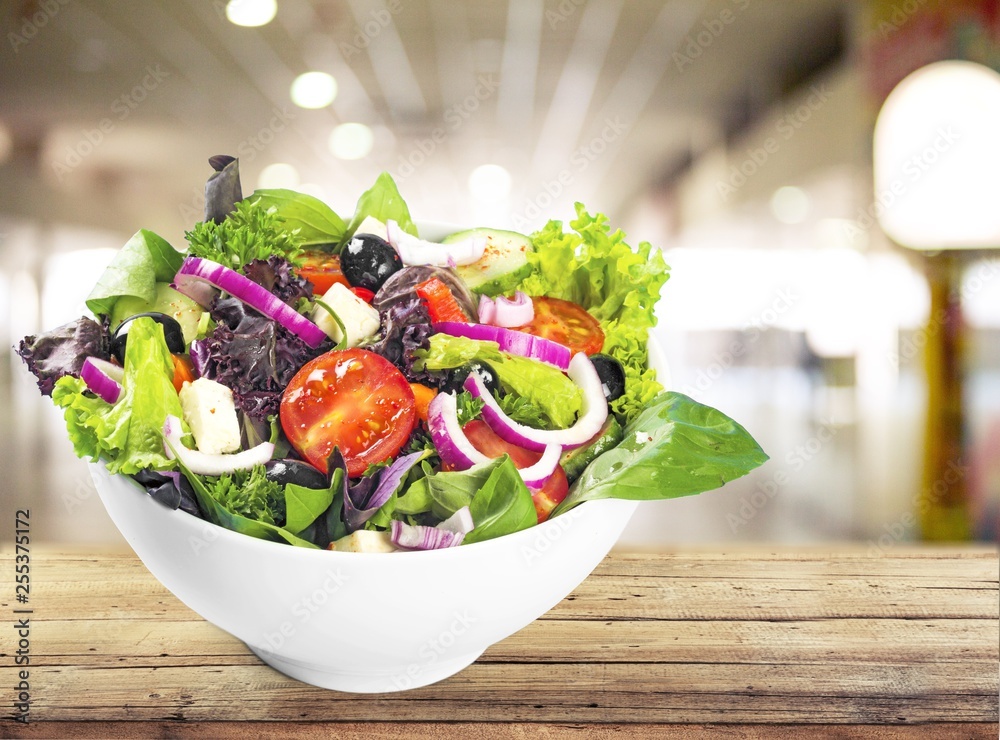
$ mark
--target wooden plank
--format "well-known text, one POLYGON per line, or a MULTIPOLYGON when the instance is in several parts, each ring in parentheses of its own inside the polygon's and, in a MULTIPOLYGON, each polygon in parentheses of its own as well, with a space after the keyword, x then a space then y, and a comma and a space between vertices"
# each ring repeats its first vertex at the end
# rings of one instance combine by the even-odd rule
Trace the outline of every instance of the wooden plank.
MULTIPOLYGON (((480 662, 697 663, 777 663, 865 665, 998 661, 999 624, 986 620, 814 620, 797 622, 713 621, 672 622, 640 621, 590 621, 545 619, 536 622, 486 651, 480 662)), ((125 667, 171 665, 204 665, 210 662, 247 665, 258 661, 242 643, 211 624, 197 620, 163 622, 118 620, 110 632, 107 622, 86 620, 50 621, 37 623, 38 646, 31 651, 36 664, 50 666, 125 667)))
MULTIPOLYGON (((361 696, 326 691, 295 682, 263 665, 236 640, 196 616, 159 585, 132 555, 90 556, 41 550, 33 555, 33 579, 39 594, 33 603, 32 719, 49 728, 86 733, 114 718, 136 732, 180 736, 175 729, 210 724, 226 736, 230 722, 249 722, 257 730, 318 727, 365 728, 371 720, 390 721, 378 730, 390 738, 399 729, 427 728, 427 735, 450 737, 454 722, 508 723, 526 733, 571 731, 574 722, 633 737, 632 728, 724 723, 719 729, 764 722, 771 726, 807 723, 842 728, 863 723, 969 723, 969 738, 996 722, 998 642, 997 557, 995 551, 908 551, 873 559, 858 553, 772 551, 655 555, 613 555, 568 599, 523 631, 489 649, 475 665, 441 684, 400 694, 361 696)), ((14 668, 0 668, 0 685, 14 685, 14 668)), ((10 556, 0 559, 0 576, 10 578, 10 556)), ((24 728, 8 722, 0 726, 5 737, 24 728)), ((474 724, 473 736, 498 725, 474 724)))
POLYGON ((524 740, 528 738, 544 740, 577 740, 583 735, 593 740, 654 740, 677 738, 681 740, 715 740, 720 737, 732 740, 770 740, 786 738, 822 738, 826 740, 924 740, 929 737, 938 740, 995 740, 998 726, 986 723, 940 723, 910 726, 836 725, 715 725, 612 724, 600 726, 573 724, 512 723, 503 725, 476 723, 340 723, 332 728, 328 723, 240 722, 208 722, 204 723, 158 722, 111 723, 103 722, 46 722, 20 726, 0 723, 6 738, 77 738, 83 740, 104 740, 115 737, 171 738, 177 740, 209 738, 216 740, 245 740, 249 738, 288 738, 292 740, 328 740, 331 736, 343 740, 445 740, 452 738, 487 740, 524 740))

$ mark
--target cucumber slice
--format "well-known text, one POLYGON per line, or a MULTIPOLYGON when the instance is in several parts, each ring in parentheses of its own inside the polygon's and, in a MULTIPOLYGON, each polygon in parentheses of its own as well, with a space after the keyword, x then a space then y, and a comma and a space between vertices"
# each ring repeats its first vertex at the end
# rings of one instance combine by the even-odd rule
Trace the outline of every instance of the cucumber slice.
POLYGON ((623 429, 614 415, 610 414, 607 420, 598 433, 589 443, 581 447, 565 451, 561 457, 560 462, 566 474, 567 478, 571 483, 582 474, 585 468, 597 457, 618 444, 623 438, 623 429))
POLYGON ((528 237, 516 232, 482 228, 477 228, 449 235, 440 243, 447 244, 474 237, 486 237, 486 248, 482 257, 475 263, 455 268, 458 274, 473 292, 491 297, 513 291, 532 270, 527 257, 528 252, 533 251, 533 245, 528 237))

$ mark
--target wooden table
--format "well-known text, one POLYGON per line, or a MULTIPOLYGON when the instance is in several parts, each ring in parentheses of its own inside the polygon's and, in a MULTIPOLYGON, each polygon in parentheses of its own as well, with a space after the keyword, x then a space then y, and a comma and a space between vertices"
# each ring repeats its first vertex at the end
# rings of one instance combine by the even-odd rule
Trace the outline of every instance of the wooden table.
POLYGON ((30 724, 13 722, 15 630, 5 624, 13 615, 13 555, 6 544, 0 563, 3 578, 0 689, 4 705, 1 737, 363 737, 367 738, 530 737, 703 737, 765 737, 810 735, 853 738, 998 737, 998 556, 993 549, 897 549, 872 559, 860 548, 697 550, 659 554, 612 554, 578 590, 537 622, 487 651, 476 664, 441 684, 398 694, 350 695, 314 688, 291 680, 263 665, 243 644, 198 617, 158 584, 132 554, 84 554, 32 548, 30 724))

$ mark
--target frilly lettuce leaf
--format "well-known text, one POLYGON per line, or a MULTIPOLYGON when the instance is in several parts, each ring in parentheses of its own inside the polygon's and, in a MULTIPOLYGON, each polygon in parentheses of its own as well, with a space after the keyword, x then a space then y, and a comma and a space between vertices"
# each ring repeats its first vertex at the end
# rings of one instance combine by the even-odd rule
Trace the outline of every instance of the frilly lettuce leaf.
POLYGON ((648 359, 646 345, 649 331, 655 324, 654 307, 670 272, 660 252, 644 241, 635 249, 628 245, 621 229, 611 233, 607 217, 602 214, 591 215, 577 202, 577 218, 570 223, 573 232, 564 232, 562 222, 551 221, 541 230, 530 236, 536 249, 527 256, 535 271, 522 281, 519 289, 532 296, 550 296, 572 301, 584 307, 599 320, 606 336, 603 351, 622 362, 626 375, 626 394, 612 404, 613 410, 629 420, 663 389, 655 380, 655 373, 645 367, 648 359))

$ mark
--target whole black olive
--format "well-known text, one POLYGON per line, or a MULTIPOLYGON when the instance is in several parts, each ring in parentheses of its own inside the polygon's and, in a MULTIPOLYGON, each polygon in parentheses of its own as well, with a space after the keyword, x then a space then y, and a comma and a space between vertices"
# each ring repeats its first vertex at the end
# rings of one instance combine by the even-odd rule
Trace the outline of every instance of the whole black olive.
POLYGON ((440 390, 444 392, 461 392, 464 388, 464 383, 470 374, 475 373, 479 376, 485 386, 494 396, 502 395, 502 390, 496 370, 488 362, 474 360, 450 371, 440 390))
POLYGON ((403 264, 396 250, 384 239, 372 234, 357 234, 347 243, 340 255, 341 270, 351 286, 365 288, 376 293, 389 277, 403 268, 403 264))
POLYGON ((609 403, 619 398, 624 394, 625 386, 625 373, 622 364, 614 357, 604 354, 596 354, 588 356, 593 364, 602 383, 604 394, 609 403))
POLYGON ((308 463, 291 459, 269 460, 265 465, 266 478, 281 485, 293 484, 312 489, 325 489, 329 485, 325 475, 308 463))
POLYGON ((180 324, 173 318, 165 314, 156 312, 135 314, 123 320, 115 330, 111 345, 111 353, 123 366, 128 333, 134 320, 143 317, 150 318, 163 326, 164 335, 168 349, 172 353, 183 353, 185 349, 183 334, 180 324))

